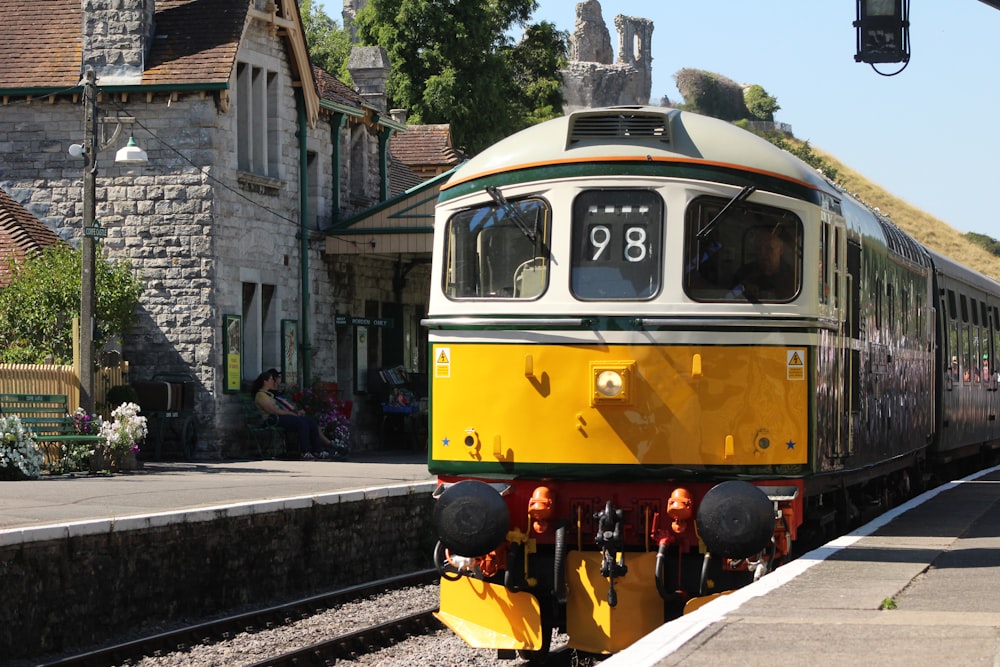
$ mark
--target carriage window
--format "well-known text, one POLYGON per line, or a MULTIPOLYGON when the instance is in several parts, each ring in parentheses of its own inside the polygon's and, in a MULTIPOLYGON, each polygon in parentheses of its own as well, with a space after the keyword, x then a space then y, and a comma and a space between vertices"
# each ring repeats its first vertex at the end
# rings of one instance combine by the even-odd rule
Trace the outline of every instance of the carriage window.
POLYGON ((573 203, 573 225, 571 289, 575 297, 586 300, 602 299, 619 300, 649 299, 659 291, 662 270, 661 245, 663 221, 663 204, 658 194, 647 190, 597 190, 581 193, 573 203))
POLYGON ((447 225, 443 287, 447 296, 456 299, 530 299, 540 296, 548 283, 548 247, 550 211, 546 202, 536 198, 508 201, 501 196, 497 202, 459 212, 450 219, 447 225))
POLYGON ((801 287, 802 225, 797 216, 785 210, 712 197, 701 197, 690 203, 686 218, 683 286, 688 296, 699 301, 785 302, 795 299, 801 287))

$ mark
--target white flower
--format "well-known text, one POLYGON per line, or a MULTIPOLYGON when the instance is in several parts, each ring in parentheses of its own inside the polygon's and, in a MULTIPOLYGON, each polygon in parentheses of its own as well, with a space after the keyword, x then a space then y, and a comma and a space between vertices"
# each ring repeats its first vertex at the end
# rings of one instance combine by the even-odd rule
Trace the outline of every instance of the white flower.
POLYGON ((102 422, 100 429, 100 433, 112 453, 139 452, 139 442, 148 434, 146 417, 138 415, 140 408, 136 403, 128 402, 117 407, 111 414, 111 421, 102 422))
POLYGON ((0 473, 12 474, 30 479, 38 478, 41 473, 41 466, 44 460, 44 455, 35 442, 30 430, 26 429, 17 415, 0 416, 0 473))

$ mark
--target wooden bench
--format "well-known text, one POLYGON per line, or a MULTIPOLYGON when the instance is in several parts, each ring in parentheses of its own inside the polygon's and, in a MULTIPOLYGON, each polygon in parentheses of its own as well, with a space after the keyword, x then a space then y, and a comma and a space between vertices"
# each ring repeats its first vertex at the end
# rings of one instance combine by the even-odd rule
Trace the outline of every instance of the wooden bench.
POLYGON ((60 452, 57 446, 62 443, 77 442, 97 443, 102 440, 99 435, 84 435, 78 433, 73 417, 68 411, 68 399, 67 395, 27 394, 0 394, 0 414, 18 416, 23 425, 31 431, 33 438, 43 452, 47 464, 53 464, 59 460, 60 452))

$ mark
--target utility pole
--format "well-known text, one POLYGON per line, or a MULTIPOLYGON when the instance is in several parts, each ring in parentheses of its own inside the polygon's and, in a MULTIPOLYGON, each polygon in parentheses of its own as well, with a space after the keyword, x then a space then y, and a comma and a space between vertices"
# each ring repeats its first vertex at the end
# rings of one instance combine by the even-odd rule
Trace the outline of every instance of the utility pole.
POLYGON ((94 326, 96 293, 95 266, 96 176, 98 147, 96 78, 93 68, 88 68, 85 74, 84 83, 85 126, 84 151, 85 168, 83 178, 83 226, 81 276, 80 342, 80 405, 89 415, 95 412, 95 390, 94 373, 95 369, 94 326))

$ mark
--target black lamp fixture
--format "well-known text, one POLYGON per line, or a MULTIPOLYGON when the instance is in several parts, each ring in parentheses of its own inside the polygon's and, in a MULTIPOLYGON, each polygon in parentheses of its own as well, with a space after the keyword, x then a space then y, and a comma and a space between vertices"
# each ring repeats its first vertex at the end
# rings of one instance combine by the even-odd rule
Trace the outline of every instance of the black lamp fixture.
POLYGON ((909 0, 857 0, 857 19, 853 24, 857 30, 857 50, 855 61, 871 64, 876 72, 885 76, 891 76, 902 72, 908 64, 910 56, 909 31, 909 0), (883 63, 902 63, 902 67, 891 73, 880 72, 875 65, 883 63))

